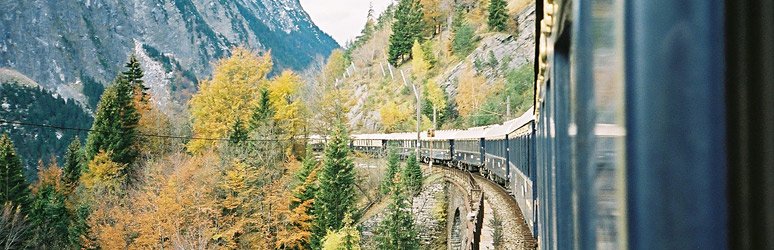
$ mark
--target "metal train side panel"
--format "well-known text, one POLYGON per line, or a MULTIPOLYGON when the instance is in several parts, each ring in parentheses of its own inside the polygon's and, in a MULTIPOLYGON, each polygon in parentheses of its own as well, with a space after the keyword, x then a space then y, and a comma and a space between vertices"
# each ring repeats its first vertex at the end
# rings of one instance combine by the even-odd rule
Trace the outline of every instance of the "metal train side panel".
POLYGON ((629 246, 634 249, 715 249, 728 247, 727 211, 728 207, 726 177, 727 170, 724 90, 724 2, 719 0, 650 0, 646 1, 630 1, 626 9, 627 23, 626 41, 627 121, 627 194, 629 211, 629 246))

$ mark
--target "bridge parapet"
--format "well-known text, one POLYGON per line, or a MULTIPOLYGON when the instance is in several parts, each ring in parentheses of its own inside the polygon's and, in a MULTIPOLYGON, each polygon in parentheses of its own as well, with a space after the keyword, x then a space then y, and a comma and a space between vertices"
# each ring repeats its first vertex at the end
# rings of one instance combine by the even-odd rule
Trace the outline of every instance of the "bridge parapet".
POLYGON ((447 214, 451 217, 447 219, 449 249, 479 249, 484 219, 484 194, 481 188, 471 174, 444 167, 439 167, 443 172, 444 178, 450 182, 460 194, 458 197, 462 197, 464 200, 455 202, 455 195, 450 195, 450 200, 447 214), (461 227, 458 229, 465 229, 464 232, 455 233, 456 227, 461 227), (454 225, 459 221, 460 225, 454 225))

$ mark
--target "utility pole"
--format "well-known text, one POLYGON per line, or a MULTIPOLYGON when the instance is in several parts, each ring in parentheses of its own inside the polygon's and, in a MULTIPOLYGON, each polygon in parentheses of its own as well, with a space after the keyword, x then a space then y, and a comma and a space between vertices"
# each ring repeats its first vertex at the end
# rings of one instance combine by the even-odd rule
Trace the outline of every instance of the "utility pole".
MULTIPOLYGON (((411 85, 416 99, 416 123, 417 137, 415 151, 417 163, 420 159, 421 136, 420 138, 421 130, 420 126, 421 122, 421 102, 419 92, 419 90, 416 85, 412 83, 411 85)), ((404 84, 409 85, 405 77, 403 70, 400 70, 401 74, 404 84)))

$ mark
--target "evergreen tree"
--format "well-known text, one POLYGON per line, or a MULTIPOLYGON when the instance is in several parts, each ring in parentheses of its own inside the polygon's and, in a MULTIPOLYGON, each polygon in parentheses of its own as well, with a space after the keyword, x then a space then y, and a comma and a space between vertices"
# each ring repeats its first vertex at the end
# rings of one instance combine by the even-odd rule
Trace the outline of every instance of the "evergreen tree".
POLYGON ((505 0, 490 0, 489 8, 488 9, 489 13, 488 18, 488 25, 490 30, 502 32, 506 29, 508 18, 507 8, 507 4, 505 0))
POLYGON ((454 34, 452 42, 452 50, 453 54, 460 58, 463 58, 470 54, 475 48, 474 46, 475 32, 473 28, 468 23, 463 22, 454 34))
POLYGON ((403 170, 401 178, 406 189, 410 194, 416 194, 421 190, 423 178, 421 169, 418 162, 417 162, 415 153, 412 152, 409 156, 407 162, 406 166, 403 170))
POLYGON ((63 179, 64 183, 70 187, 76 186, 79 179, 82 171, 85 168, 83 150, 82 152, 81 146, 80 139, 76 136, 70 144, 67 149, 65 156, 65 160, 63 168, 63 179))
POLYGON ((299 182, 299 186, 304 186, 302 192, 295 192, 294 196, 299 199, 299 202, 291 203, 291 208, 295 208, 299 204, 305 202, 305 201, 314 199, 315 194, 318 190, 317 179, 317 162, 314 158, 314 156, 311 152, 311 149, 307 148, 306 154, 304 159, 302 163, 302 167, 296 175, 297 181, 299 182))
POLYGON ((248 137, 248 133, 245 129, 240 118, 237 118, 231 130, 231 132, 229 136, 229 143, 233 146, 238 145, 247 141, 248 137))
MULTIPOLYGON (((377 234, 376 238, 378 249, 401 250, 419 249, 419 245, 418 234, 415 227, 410 206, 404 193, 403 185, 394 185, 391 194, 391 201, 388 206, 387 213, 384 219, 377 228, 377 234)), ((401 178, 401 181, 406 180, 401 178)))
POLYGON ((387 165, 387 169, 385 174, 384 179, 380 187, 382 194, 386 194, 390 192, 394 185, 394 179, 399 170, 399 157, 396 152, 397 151, 393 148, 388 149, 387 165))
POLYGON ((272 120, 275 112, 270 100, 270 94, 269 90, 264 88, 265 89, 261 89, 259 102, 257 108, 253 112, 249 124, 249 129, 252 131, 257 128, 262 127, 269 126, 273 124, 272 120))
POLYGON ((36 191, 31 204, 29 214, 29 219, 31 228, 30 237, 27 243, 29 248, 39 248, 42 246, 46 246, 52 249, 65 249, 68 245, 68 226, 70 218, 66 207, 65 206, 66 195, 57 187, 62 185, 60 178, 61 172, 56 166, 49 167, 58 169, 49 169, 44 171, 54 172, 58 173, 50 178, 43 177, 44 174, 40 174, 40 178, 38 183, 35 187, 36 191))
POLYGON ((139 62, 134 54, 132 54, 129 59, 125 66, 126 71, 122 72, 121 76, 129 82, 133 89, 135 94, 141 94, 141 100, 147 101, 147 90, 150 90, 144 84, 143 78, 144 74, 139 62))
POLYGON ((349 155, 349 138, 342 124, 338 124, 333 134, 331 139, 324 152, 323 164, 319 174, 319 189, 315 197, 314 212, 315 216, 314 235, 312 241, 312 249, 320 249, 321 239, 328 230, 338 230, 342 228, 342 223, 345 214, 351 213, 355 203, 355 174, 354 165, 349 155))
POLYGON ((413 43, 417 40, 421 42, 423 39, 422 34, 425 24, 424 25, 422 5, 419 0, 400 0, 395 12, 392 33, 389 40, 390 44, 388 51, 388 59, 391 64, 397 66, 399 62, 405 61, 406 55, 410 55, 413 43))
POLYGON ((12 141, 10 139, 7 134, 3 134, 0 138, 0 203, 4 204, 8 202, 12 203, 15 206, 21 206, 26 209, 29 199, 29 190, 23 172, 22 162, 17 154, 12 141))
POLYGON ((112 162, 127 164, 133 163, 139 154, 138 150, 134 147, 137 136, 137 127, 140 117, 133 104, 132 95, 132 88, 129 82, 123 77, 119 77, 114 84, 107 88, 101 99, 96 112, 92 130, 88 136, 85 149, 85 153, 87 161, 93 159, 95 155, 101 151, 108 152, 112 162))

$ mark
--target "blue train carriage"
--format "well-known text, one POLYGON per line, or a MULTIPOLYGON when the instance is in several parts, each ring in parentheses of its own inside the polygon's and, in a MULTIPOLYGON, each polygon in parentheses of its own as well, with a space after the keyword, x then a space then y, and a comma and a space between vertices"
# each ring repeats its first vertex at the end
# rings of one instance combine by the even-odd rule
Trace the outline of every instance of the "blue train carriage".
POLYGON ((392 133, 390 134, 384 134, 382 140, 385 150, 389 150, 391 148, 395 149, 397 154, 403 159, 407 158, 410 154, 410 153, 415 151, 417 137, 417 133, 392 133))
POLYGON ((351 136, 351 146, 353 150, 364 153, 368 155, 375 156, 379 156, 383 154, 383 138, 387 135, 381 134, 356 134, 351 136))
POLYGON ((531 108, 520 117, 514 120, 512 125, 514 129, 508 134, 508 158, 509 166, 507 175, 509 181, 507 187, 517 202, 527 223, 534 235, 536 231, 535 223, 537 219, 535 212, 537 208, 537 193, 535 189, 536 173, 536 169, 535 128, 535 122, 534 109, 531 108))
POLYGON ((461 130, 439 130, 431 132, 431 131, 422 132, 421 137, 421 149, 420 149, 422 161, 426 163, 433 161, 433 164, 439 164, 451 166, 454 159, 453 155, 454 149, 454 141, 455 135, 461 130))
POLYGON ((485 148, 484 134, 487 127, 474 127, 466 130, 462 130, 455 134, 454 146, 455 144, 454 153, 454 157, 455 165, 460 169, 472 172, 479 172, 480 168, 484 165, 485 160, 484 152, 485 148))

